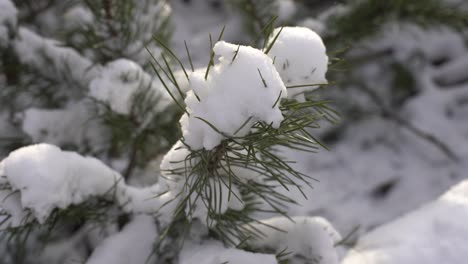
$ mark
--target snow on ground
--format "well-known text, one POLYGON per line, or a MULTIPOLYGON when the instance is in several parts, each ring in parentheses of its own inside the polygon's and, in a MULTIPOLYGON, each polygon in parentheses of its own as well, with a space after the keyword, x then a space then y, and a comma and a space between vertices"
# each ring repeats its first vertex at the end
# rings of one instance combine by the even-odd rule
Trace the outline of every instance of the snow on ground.
POLYGON ((357 244, 343 260, 342 264, 361 264, 365 263, 380 264, 411 264, 416 263, 437 264, 441 263, 460 264, 466 263, 468 248, 468 227, 466 223, 468 216, 468 180, 464 180, 451 189, 437 200, 422 207, 398 219, 380 227, 360 238, 357 244))

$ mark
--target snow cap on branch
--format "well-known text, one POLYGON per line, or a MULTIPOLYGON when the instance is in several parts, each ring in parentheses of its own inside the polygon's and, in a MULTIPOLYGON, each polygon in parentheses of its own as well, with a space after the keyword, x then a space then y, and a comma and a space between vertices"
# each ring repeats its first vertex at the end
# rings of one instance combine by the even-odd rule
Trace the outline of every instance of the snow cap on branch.
MULTIPOLYGON (((108 104, 112 111, 117 113, 126 115, 130 113, 132 109, 133 100, 136 93, 145 89, 150 89, 158 96, 166 95, 166 93, 162 93, 163 89, 161 85, 158 81, 152 79, 139 65, 132 61, 125 59, 119 59, 109 63, 104 67, 99 76, 91 81, 89 95, 98 100, 108 104)), ((170 103, 168 98, 164 103, 156 105, 157 110, 161 110, 170 103)))
POLYGON ((65 208, 72 204, 78 204, 95 195, 104 195, 109 191, 117 184, 121 183, 119 174, 110 169, 100 161, 91 157, 83 157, 73 152, 63 151, 59 148, 55 146, 46 144, 39 144, 21 148, 13 152, 3 161, 4 165, 4 172, 13 190, 19 190, 21 195, 21 203, 23 207, 31 209, 34 215, 40 223, 44 222, 54 208, 65 208))
POLYGON ((219 56, 219 62, 211 68, 205 81, 205 72, 197 71, 190 75, 190 85, 192 90, 188 92, 185 102, 187 106, 187 112, 180 121, 185 142, 193 149, 211 149, 218 145, 226 136, 244 136, 249 132, 252 125, 257 121, 263 121, 267 123, 271 123, 274 128, 278 128, 283 118, 277 100, 287 95, 286 89, 270 58, 260 50, 251 47, 232 44, 220 41, 215 44, 213 51, 219 56), (219 132, 215 131, 209 124, 213 125, 219 132))
POLYGON ((341 236, 327 220, 321 217, 302 217, 292 217, 292 220, 285 217, 275 217, 261 221, 261 223, 253 223, 250 228, 258 228, 263 234, 262 238, 249 241, 250 245, 256 248, 274 248, 278 253, 286 249, 294 255, 299 255, 315 263, 332 264, 337 264, 339 263, 337 250, 334 245, 341 240, 341 236), (277 229, 270 228, 269 226, 275 226, 277 229))
MULTIPOLYGON (((285 27, 275 29, 270 37, 270 43, 278 34, 278 37, 268 54, 275 62, 275 66, 286 86, 292 86, 308 84, 323 84, 327 82, 325 75, 327 71, 328 59, 325 46, 320 36, 310 29, 303 27, 285 27)), ((310 86, 306 87, 292 88, 288 89, 288 97, 292 98, 307 91, 317 88, 319 86, 310 86)))

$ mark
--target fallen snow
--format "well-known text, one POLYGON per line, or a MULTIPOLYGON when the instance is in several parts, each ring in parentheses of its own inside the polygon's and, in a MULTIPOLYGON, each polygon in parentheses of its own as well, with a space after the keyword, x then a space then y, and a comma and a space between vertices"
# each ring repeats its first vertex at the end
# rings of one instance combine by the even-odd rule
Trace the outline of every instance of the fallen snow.
POLYGON ((180 121, 185 142, 193 149, 211 149, 218 145, 225 136, 244 136, 249 132, 252 125, 257 121, 264 121, 272 124, 273 128, 278 128, 283 118, 278 103, 274 105, 278 98, 287 96, 287 92, 285 87, 274 67, 271 59, 261 51, 252 47, 236 45, 220 41, 214 45, 214 53, 219 56, 219 62, 211 68, 206 81, 204 77, 205 72, 195 72, 190 75, 190 85, 192 90, 188 92, 186 100, 188 114, 184 114, 180 121), (220 134, 203 121, 197 118, 202 118, 213 125, 225 135, 220 134), (241 129, 242 125, 250 118, 251 120, 241 129), (196 95, 201 99, 197 100, 196 95), (218 114, 223 111, 223 115, 218 114), (236 135, 235 132, 240 129, 236 135))
POLYGON ((153 253, 154 249, 154 244, 159 235, 153 217, 141 215, 139 216, 135 216, 133 220, 128 223, 121 231, 105 239, 93 252, 86 263, 89 264, 101 264, 105 263, 120 264, 139 264, 152 263, 150 261, 155 261, 153 253))
POLYGON ((320 36, 310 29, 303 27, 285 27, 281 28, 276 28, 272 33, 270 37, 270 43, 279 34, 279 35, 270 51, 267 55, 274 60, 275 66, 286 86, 292 86, 308 84, 312 86, 291 88, 288 89, 288 97, 291 98, 304 93, 306 91, 310 91, 318 87, 317 84, 323 84, 327 83, 326 75, 328 64, 328 59, 325 46, 320 36))
POLYGON ((343 264, 359 264, 363 263, 376 264, 391 264, 395 263, 404 264, 422 263, 433 264, 445 263, 458 264, 466 263, 468 248, 468 227, 466 223, 468 219, 468 181, 465 180, 451 189, 437 200, 417 210, 378 228, 362 237, 352 251, 343 259, 343 264))

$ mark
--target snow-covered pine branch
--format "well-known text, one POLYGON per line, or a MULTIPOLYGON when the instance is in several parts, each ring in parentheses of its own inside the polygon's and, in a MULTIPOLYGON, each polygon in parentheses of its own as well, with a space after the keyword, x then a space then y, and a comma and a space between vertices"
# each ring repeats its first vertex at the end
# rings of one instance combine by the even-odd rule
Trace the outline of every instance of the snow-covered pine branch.
MULTIPOLYGON (((14 96, 9 110, 11 118, 33 142, 45 142, 61 145, 39 144, 17 149, 0 162, 2 233, 17 239, 24 234, 39 239, 43 234, 41 228, 49 229, 47 235, 55 234, 57 223, 70 224, 66 218, 75 216, 80 222, 72 228, 69 243, 52 242, 43 255, 48 257, 51 249, 69 248, 92 239, 91 252, 75 253, 90 263, 144 261, 154 252, 156 257, 172 253, 156 251, 167 244, 158 235, 169 241, 188 238, 184 232, 172 232, 183 224, 202 224, 200 234, 236 245, 251 241, 243 250, 226 247, 215 241, 206 249, 220 251, 205 261, 238 261, 255 258, 274 264, 291 237, 278 240, 276 223, 292 232, 305 225, 317 234, 328 224, 309 218, 300 223, 288 222, 287 207, 297 201, 287 195, 292 187, 300 191, 314 179, 296 170, 281 154, 280 147, 310 152, 316 151, 321 145, 309 132, 324 118, 334 119, 334 112, 325 101, 306 101, 303 94, 324 84, 328 60, 322 40, 310 29, 289 27, 273 30, 273 22, 264 33, 272 32, 261 49, 220 41, 213 44, 209 67, 188 73, 171 71, 174 60, 182 65, 167 47, 168 41, 164 37, 169 7, 165 1, 146 1, 147 5, 137 5, 131 0, 121 0, 114 6, 108 6, 109 1, 71 5, 66 14, 66 36, 71 38, 58 40, 43 37, 28 25, 16 25, 16 11, 10 1, 2 0, 9 15, 1 18, 0 31, 8 31, 8 40, 2 40, 2 47, 15 52, 8 54, 19 70, 8 83, 8 90, 24 84, 24 97, 14 96), (161 153, 169 148, 178 135, 174 119, 178 114, 169 97, 176 99, 185 112, 180 121, 183 135, 161 161, 161 176, 150 184, 134 186, 129 183, 148 172, 144 167, 157 161, 161 153), (105 238, 90 238, 94 233, 88 230, 95 225, 102 226, 112 230, 105 238), (40 100, 32 95, 35 87, 45 88, 46 98, 40 100), (147 63, 152 58, 158 79, 148 73, 147 63), (281 217, 263 221, 258 212, 281 217), (272 242, 265 247, 255 243, 260 237, 272 242), (133 249, 128 247, 141 241, 141 247, 133 249), (251 253, 254 247, 265 254, 251 253), (151 41, 155 32, 159 41, 151 41), (85 154, 98 156, 102 161, 85 154)), ((293 248, 295 256, 310 258, 321 257, 334 264, 336 254, 333 247, 335 237, 323 235, 316 241, 302 241, 317 247, 314 253, 299 247, 293 248)), ((186 253, 193 249, 184 246, 180 255, 181 263, 190 263, 186 253)))

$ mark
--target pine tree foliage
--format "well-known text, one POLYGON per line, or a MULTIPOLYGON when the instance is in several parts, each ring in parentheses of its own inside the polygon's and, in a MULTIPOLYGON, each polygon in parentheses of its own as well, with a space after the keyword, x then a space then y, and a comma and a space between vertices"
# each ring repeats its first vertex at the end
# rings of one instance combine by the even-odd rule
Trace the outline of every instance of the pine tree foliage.
MULTIPOLYGON (((135 180, 148 164, 167 151, 180 136, 176 122, 184 108, 180 101, 186 96, 178 75, 187 75, 183 64, 169 47, 170 27, 166 2, 148 0, 143 3, 129 0, 104 0, 61 3, 46 1, 16 3, 20 11, 17 28, 11 27, 10 39, 2 50, 2 69, 6 74, 6 88, 2 90, 2 112, 9 115, 8 122, 22 132, 16 144, 25 145, 44 139, 51 140, 59 128, 53 124, 63 118, 78 122, 85 120, 87 126, 92 123, 103 143, 97 146, 87 138, 57 142, 62 148, 96 156, 107 161, 125 160, 119 171, 126 180, 135 180), (122 57, 139 63, 135 71, 121 72, 114 85, 127 85, 136 91, 128 98, 128 109, 113 105, 110 101, 103 100, 95 89, 105 89, 108 72, 112 72, 122 57), (63 29, 53 28, 48 31, 40 21, 46 12, 65 13, 74 22, 63 29), (25 120, 32 120, 31 114, 46 118, 51 126, 37 134, 25 127, 25 120), (176 101, 170 105, 154 86, 162 85, 176 101), (172 69, 176 65, 181 65, 183 73, 177 73, 172 69), (148 74, 149 65, 155 70, 155 77, 148 74), (27 28, 37 23, 37 31, 27 28), (81 112, 84 116, 69 114, 81 112), (165 111, 154 111, 161 108, 165 111)), ((178 200, 171 226, 162 235, 161 243, 155 249, 162 259, 170 259, 177 253, 163 252, 168 241, 184 239, 187 235, 180 231, 197 221, 192 206, 201 200, 208 212, 206 219, 199 219, 210 229, 210 236, 240 247, 253 236, 262 236, 251 222, 261 223, 254 213, 280 214, 286 217, 288 205, 296 201, 283 193, 292 188, 301 189, 315 179, 294 169, 293 161, 286 160, 280 153, 280 147, 315 153, 323 145, 312 136, 310 129, 319 129, 321 120, 336 120, 336 114, 327 101, 298 101, 291 99, 281 99, 281 93, 272 107, 279 107, 285 118, 278 129, 261 120, 252 125, 252 132, 245 136, 229 136, 212 150, 193 150, 185 145, 190 154, 185 160, 179 162, 177 168, 162 174, 184 176, 185 185, 177 196, 178 200), (230 199, 244 203, 242 209, 223 212, 219 209, 226 195, 230 199), (240 179, 239 170, 261 176, 264 182, 240 179)), ((91 226, 99 230, 105 230, 110 227, 119 229, 133 218, 126 209, 127 205, 111 193, 120 189, 114 188, 109 195, 100 196, 63 208, 55 208, 43 223, 35 219, 35 213, 26 209, 19 225, 1 230, 5 245, 11 249, 5 259, 12 263, 31 263, 31 256, 45 247, 73 237, 79 237, 91 226)), ((269 11, 259 15, 257 23, 258 37, 267 54, 278 36, 269 44, 266 39, 272 33, 274 20, 269 11)), ((1 191, 9 197, 22 194, 6 183, 1 191)), ((12 217, 3 211, 2 226, 12 217)), ((212 52, 206 74, 214 64, 214 52, 212 52)), ((212 129, 226 136, 207 120, 202 120, 212 129)), ((268 87, 259 69, 259 80, 268 87)), ((156 216, 155 222, 165 227, 156 216)), ((306 88, 317 84, 303 84, 306 88)))
MULTIPOLYGON (((297 170, 294 162, 283 155, 285 149, 308 153, 314 153, 326 148, 316 136, 325 121, 335 125, 340 118, 329 100, 317 99, 316 93, 305 92, 303 99, 285 98, 279 95, 272 108, 278 107, 284 119, 277 129, 269 122, 246 120, 232 136, 200 116, 200 121, 223 138, 213 149, 194 149, 185 141, 177 122, 182 114, 190 115, 184 103, 194 66, 191 56, 190 43, 185 43, 188 61, 181 61, 172 48, 169 2, 158 0, 110 0, 90 1, 25 0, 14 2, 18 10, 13 20, 0 18, 0 30, 5 30, 7 37, 0 37, 0 126, 8 126, 13 133, 0 137, 0 155, 29 144, 50 140, 65 131, 59 121, 71 125, 75 122, 93 131, 73 138, 74 131, 66 130, 72 138, 51 142, 65 149, 96 157, 113 167, 120 180, 107 193, 64 208, 55 208, 42 224, 36 219, 33 211, 26 208, 20 225, 7 227, 0 231, 2 261, 9 263, 35 263, 35 256, 50 245, 63 244, 67 241, 79 241, 85 256, 91 256, 97 245, 89 245, 88 237, 97 233, 114 234, 120 231, 139 214, 149 214, 160 233, 152 252, 163 263, 175 263, 185 240, 202 241, 219 240, 232 247, 253 252, 272 253, 272 248, 257 248, 252 241, 266 239, 270 231, 286 232, 261 220, 266 216, 282 216, 292 221, 287 209, 298 202, 288 192, 295 190, 305 195, 304 189, 314 185, 314 177, 297 170), (132 200, 122 201, 123 190, 135 190, 129 183, 160 183, 164 188, 147 191, 153 196, 135 202, 147 203, 164 201, 159 211, 130 210, 132 200), (92 92, 107 85, 116 91, 119 85, 133 89, 130 95, 116 92, 122 104, 117 106, 92 92), (179 160, 172 160, 170 169, 159 171, 153 167, 166 152, 175 150, 189 153, 179 160), (122 59, 134 68, 120 72, 116 82, 107 82, 107 76, 122 59), (32 131, 24 125, 35 117, 44 124, 39 131, 32 131), (163 215, 172 208, 169 224, 164 222, 163 215), (245 129, 247 125, 251 126, 248 134, 238 136, 237 132, 245 129), (226 203, 240 204, 243 206, 226 208, 226 203), (47 23, 47 17, 57 17, 52 23, 47 23), (200 205, 206 212, 200 220, 200 205), (166 196, 174 195, 168 201, 162 199, 166 196)), ((468 26, 468 11, 440 0, 390 1, 359 0, 348 2, 344 9, 336 8, 317 20, 328 30, 322 32, 332 62, 329 68, 335 70, 329 75, 339 89, 333 97, 341 107, 359 118, 376 112, 393 120, 437 146, 447 155, 456 158, 443 142, 401 118, 398 111, 407 100, 419 92, 417 74, 411 64, 393 56, 392 49, 364 55, 354 52, 360 44, 381 34, 391 25, 415 25, 424 29, 447 28, 466 33, 468 26), (375 62, 377 57, 382 68, 392 73, 389 87, 383 86, 376 88, 363 77, 350 71, 375 62), (354 104, 342 96, 342 91, 356 88, 369 99, 364 103, 354 104), (346 75, 340 74, 344 63, 348 64, 346 75)), ((250 44, 268 54, 282 30, 272 37, 273 28, 295 23, 291 19, 276 18, 280 8, 277 1, 228 0, 243 16, 244 30, 250 34, 250 44)), ((6 177, 0 162, 0 196, 6 199, 13 197, 19 202, 21 192, 5 181, 6 177)), ((216 40, 222 40, 224 28, 217 39, 210 35, 210 57, 206 58, 205 81, 215 69, 216 53, 212 50, 216 40)), ((277 250, 275 258, 281 263, 289 263, 295 255, 286 248, 277 250)), ((13 217, 5 210, 0 210, 0 227, 13 217)), ((320 84, 305 83, 287 87, 289 91, 306 87, 316 87, 320 84)), ((268 88, 262 72, 258 68, 258 83, 268 88)), ((233 53, 232 62, 236 60, 238 51, 233 53)), ((333 89, 319 89, 331 94, 333 89)), ((303 262, 320 260, 306 258, 303 262)))

